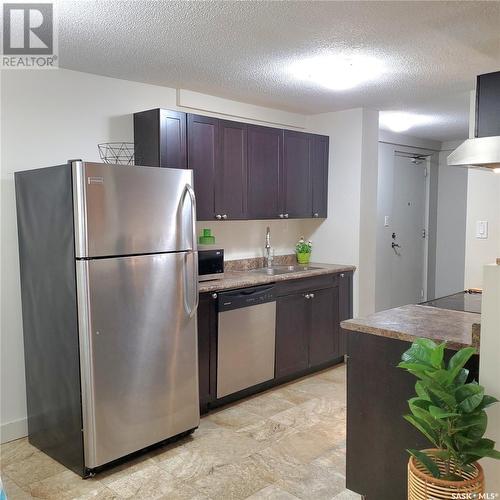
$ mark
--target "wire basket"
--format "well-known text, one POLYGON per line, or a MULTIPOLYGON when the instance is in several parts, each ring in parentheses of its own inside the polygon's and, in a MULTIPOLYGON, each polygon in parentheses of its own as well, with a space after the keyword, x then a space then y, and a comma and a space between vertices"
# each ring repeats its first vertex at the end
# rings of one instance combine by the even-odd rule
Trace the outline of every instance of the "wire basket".
POLYGON ((98 144, 98 148, 101 159, 106 163, 112 164, 129 165, 135 165, 135 157, 134 142, 110 142, 108 143, 104 143, 98 144))

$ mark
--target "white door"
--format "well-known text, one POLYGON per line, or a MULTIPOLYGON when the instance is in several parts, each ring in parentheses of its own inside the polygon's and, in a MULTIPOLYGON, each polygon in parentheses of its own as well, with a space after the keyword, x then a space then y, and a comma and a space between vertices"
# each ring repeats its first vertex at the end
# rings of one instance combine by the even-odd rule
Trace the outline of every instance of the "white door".
POLYGON ((394 162, 394 172, 391 246, 385 251, 390 252, 392 260, 391 267, 391 303, 392 307, 422 302, 425 297, 424 291, 425 283, 425 269, 424 265, 426 249, 425 241, 426 221, 426 190, 427 182, 426 175, 427 163, 425 159, 416 161, 411 158, 395 155, 394 162))

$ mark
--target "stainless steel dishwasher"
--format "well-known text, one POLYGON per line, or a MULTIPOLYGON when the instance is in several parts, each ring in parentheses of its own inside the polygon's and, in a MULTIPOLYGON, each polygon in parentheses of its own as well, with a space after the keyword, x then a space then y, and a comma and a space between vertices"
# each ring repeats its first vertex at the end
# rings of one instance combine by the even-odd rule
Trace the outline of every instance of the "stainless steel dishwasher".
POLYGON ((274 378, 275 364, 275 339, 276 305, 274 293, 274 285, 264 285, 244 289, 219 293, 218 298, 218 336, 217 359, 217 397, 220 398, 274 378))

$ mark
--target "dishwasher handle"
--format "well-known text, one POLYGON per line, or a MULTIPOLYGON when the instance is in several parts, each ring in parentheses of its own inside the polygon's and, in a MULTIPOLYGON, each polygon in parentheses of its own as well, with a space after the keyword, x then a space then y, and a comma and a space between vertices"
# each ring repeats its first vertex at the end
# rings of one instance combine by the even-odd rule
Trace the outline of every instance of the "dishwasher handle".
POLYGON ((219 313, 244 307, 249 307, 275 301, 274 285, 263 285, 259 286, 251 287, 241 289, 218 293, 218 309, 219 313))

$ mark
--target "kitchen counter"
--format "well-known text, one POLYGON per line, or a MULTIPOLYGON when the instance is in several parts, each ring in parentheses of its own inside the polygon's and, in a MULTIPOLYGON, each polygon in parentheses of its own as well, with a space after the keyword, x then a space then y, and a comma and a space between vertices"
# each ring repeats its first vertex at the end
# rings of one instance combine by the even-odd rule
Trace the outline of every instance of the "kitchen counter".
POLYGON ((225 271, 223 279, 200 282, 199 287, 199 293, 214 292, 225 290, 255 286, 264 284, 311 277, 329 274, 334 274, 344 272, 350 272, 356 270, 355 266, 334 264, 310 263, 309 266, 318 268, 276 275, 269 275, 263 274, 250 270, 234 270, 230 269, 225 271))
POLYGON ((444 309, 422 305, 407 305, 383 311, 361 318, 346 320, 341 323, 342 329, 411 342, 416 338, 423 337, 439 342, 446 341, 448 349, 457 350, 466 346, 473 346, 479 349, 480 314, 475 313, 444 309))

